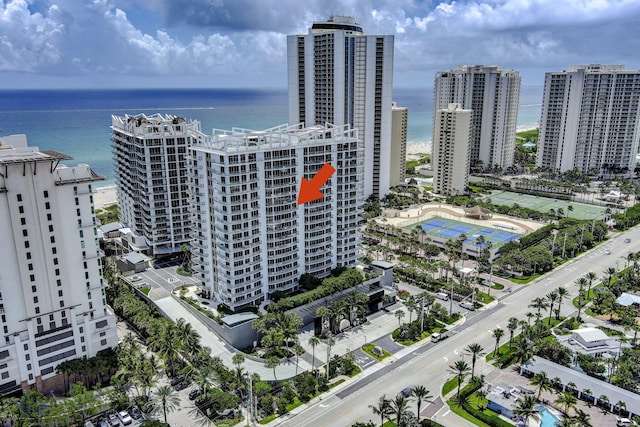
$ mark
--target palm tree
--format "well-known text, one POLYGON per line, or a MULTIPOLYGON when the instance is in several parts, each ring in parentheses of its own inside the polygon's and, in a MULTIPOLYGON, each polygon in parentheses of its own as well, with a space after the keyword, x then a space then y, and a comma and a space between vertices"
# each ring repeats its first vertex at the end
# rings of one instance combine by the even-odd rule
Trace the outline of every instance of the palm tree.
POLYGON ((527 395, 520 399, 516 405, 513 410, 514 415, 518 417, 524 418, 525 424, 526 426, 529 418, 532 418, 537 421, 541 420, 539 412, 536 408, 536 400, 532 395, 527 395))
POLYGON ((316 346, 320 343, 320 340, 316 337, 314 336, 310 338, 308 342, 309 344, 312 348, 312 371, 316 370, 315 369, 315 350, 316 346))
POLYGON ((560 318, 560 311, 561 305, 563 301, 567 296, 569 292, 566 288, 561 286, 562 287, 558 287, 556 291, 558 296, 558 307, 556 313, 556 319, 559 320, 560 318))
POLYGON ((180 404, 180 399, 177 392, 169 385, 164 385, 159 387, 158 387, 154 393, 154 398, 153 398, 156 408, 162 408, 164 416, 164 422, 167 423, 167 411, 171 412, 177 408, 180 404))
POLYGON ((402 325, 401 321, 405 316, 405 312, 402 310, 397 310, 394 315, 398 319, 399 323, 399 327, 403 326, 402 325))
POLYGON ((335 338, 332 337, 334 336, 329 336, 324 340, 324 344, 326 345, 327 354, 326 369, 327 380, 329 379, 330 371, 330 360, 331 350, 332 346, 336 344, 335 338))
POLYGON ((545 310, 550 306, 544 297, 536 297, 531 303, 528 307, 533 308, 537 310, 537 317, 536 324, 538 324, 538 322, 541 316, 541 310, 545 310))
POLYGON ((537 398, 539 401, 542 391, 551 391, 551 381, 548 377, 545 371, 540 371, 542 372, 537 373, 531 378, 530 383, 537 387, 538 392, 537 393, 537 398))
POLYGON ((449 366, 448 372, 452 374, 457 377, 458 382, 457 387, 457 397, 459 397, 460 390, 461 384, 466 376, 470 373, 470 369, 467 363, 462 358, 453 364, 449 366))
POLYGON ((499 346, 500 340, 504 334, 504 331, 500 328, 495 328, 492 334, 496 341, 496 343, 494 351, 494 359, 496 356, 500 356, 499 350, 499 346))
POLYGON ((602 395, 598 398, 598 402, 601 402, 603 409, 606 413, 607 409, 607 406, 609 406, 609 400, 608 396, 604 395, 602 395))
POLYGON ((508 323, 507 328, 510 332, 509 345, 511 347, 514 334, 515 330, 518 328, 519 322, 517 318, 516 317, 512 317, 508 319, 508 323))
POLYGON ((483 351, 484 349, 480 344, 476 343, 472 343, 467 346, 465 350, 465 353, 471 355, 472 361, 471 373, 471 377, 474 378, 476 359, 484 355, 483 351))
POLYGON ((233 355, 232 359, 232 363, 238 368, 240 368, 243 363, 244 363, 245 359, 244 355, 240 353, 237 353, 233 355))
POLYGON ((607 274, 608 278, 608 287, 610 287, 612 278, 616 273, 616 271, 617 271, 615 267, 610 267, 605 270, 605 274, 607 274))
POLYGON ((296 365, 295 376, 299 375, 298 374, 299 360, 299 356, 303 355, 305 352, 304 348, 298 343, 295 343, 293 347, 293 351, 296 356, 296 365))
POLYGON ((325 334, 325 330, 324 325, 326 324, 326 320, 330 318, 331 314, 331 310, 327 307, 323 306, 318 308, 316 312, 316 316, 321 318, 322 331, 321 334, 325 334))
POLYGON ((576 407, 577 399, 571 392, 565 391, 555 400, 555 404, 556 403, 563 407, 564 416, 568 416, 568 410, 576 407))
POLYGON ((626 406, 626 402, 622 401, 618 401, 615 406, 616 407, 618 411, 618 415, 621 415, 623 409, 627 410, 626 409, 627 405, 626 406))
POLYGON ((587 298, 590 298, 590 293, 593 281, 597 278, 596 272, 590 271, 586 273, 585 277, 588 281, 588 285, 587 298))
POLYGON ((576 422, 578 426, 583 427, 592 427, 590 416, 589 414, 580 409, 576 409, 576 416, 573 418, 576 422))
POLYGON ((280 365, 281 363, 281 359, 274 355, 271 355, 265 359, 265 366, 268 368, 272 368, 273 370, 274 380, 278 381, 277 380, 276 373, 276 367, 280 365))
POLYGON ((400 393, 395 396, 390 402, 391 413, 396 415, 396 426, 402 426, 401 422, 408 410, 408 406, 411 400, 400 393))
POLYGON ((189 354, 196 353, 200 346, 200 340, 201 338, 199 334, 193 327, 190 323, 186 322, 184 318, 179 318, 176 323, 177 334, 180 341, 181 346, 185 352, 189 354))
POLYGON ((389 417, 392 413, 392 409, 391 407, 390 400, 386 399, 385 393, 378 400, 378 404, 374 406, 375 405, 369 405, 369 408, 371 408, 374 415, 379 415, 381 418, 381 425, 385 424, 385 419, 389 419, 389 417))
POLYGON ((546 293, 546 297, 549 302, 549 316, 548 325, 551 325, 551 321, 552 317, 553 309, 555 305, 556 300, 558 299, 558 295, 556 291, 552 291, 547 294, 546 293))
POLYGON ((433 397, 427 389, 422 385, 418 385, 412 388, 411 397, 415 398, 417 406, 417 414, 418 422, 420 421, 420 417, 421 407, 422 402, 425 401, 429 402, 433 397))

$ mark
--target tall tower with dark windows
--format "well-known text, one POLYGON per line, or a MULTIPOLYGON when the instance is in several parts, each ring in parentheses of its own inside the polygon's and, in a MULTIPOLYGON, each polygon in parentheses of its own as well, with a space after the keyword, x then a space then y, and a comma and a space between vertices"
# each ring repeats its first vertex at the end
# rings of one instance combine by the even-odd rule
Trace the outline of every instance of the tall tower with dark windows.
POLYGON ((391 121, 394 37, 390 35, 366 35, 353 17, 333 16, 326 21, 313 23, 307 35, 290 35, 287 40, 288 62, 289 117, 290 124, 303 123, 307 126, 330 124, 339 125, 347 124, 358 130, 365 146, 364 161, 365 197, 374 194, 379 197, 386 196, 390 186, 391 121))

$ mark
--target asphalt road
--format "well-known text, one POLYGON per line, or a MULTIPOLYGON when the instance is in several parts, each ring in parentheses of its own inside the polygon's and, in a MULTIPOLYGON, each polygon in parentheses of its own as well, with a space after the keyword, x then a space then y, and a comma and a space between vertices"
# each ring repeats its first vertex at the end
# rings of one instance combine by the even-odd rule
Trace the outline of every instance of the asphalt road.
MULTIPOLYGON (((423 384, 434 396, 438 396, 443 383, 452 376, 448 371, 448 367, 464 355, 464 348, 475 342, 483 346, 486 352, 491 351, 496 343, 491 331, 500 326, 506 333, 501 343, 508 339, 507 321, 513 316, 526 321, 525 313, 532 310, 528 306, 534 298, 543 296, 560 286, 566 287, 570 296, 562 303, 562 314, 566 315, 576 311, 571 301, 578 291, 575 281, 591 270, 601 277, 608 267, 624 268, 626 264, 625 258, 628 253, 640 251, 640 227, 630 231, 618 234, 612 239, 578 258, 543 276, 527 286, 522 286, 509 293, 502 293, 500 302, 489 309, 465 313, 466 322, 452 333, 450 338, 438 344, 429 343, 389 365, 382 367, 378 364, 373 368, 367 368, 365 377, 359 381, 311 406, 280 424, 286 426, 308 426, 339 427, 348 426, 358 421, 379 420, 372 412, 368 405, 374 405, 382 394, 392 397, 405 387, 423 384), (624 241, 630 237, 630 244, 624 241)), ((451 417, 447 407, 437 409, 433 419, 446 426, 473 426, 468 421, 451 417)), ((480 360, 476 367, 476 375, 486 375, 494 368, 480 360)), ((433 413, 433 409, 428 406, 422 411, 433 413)))

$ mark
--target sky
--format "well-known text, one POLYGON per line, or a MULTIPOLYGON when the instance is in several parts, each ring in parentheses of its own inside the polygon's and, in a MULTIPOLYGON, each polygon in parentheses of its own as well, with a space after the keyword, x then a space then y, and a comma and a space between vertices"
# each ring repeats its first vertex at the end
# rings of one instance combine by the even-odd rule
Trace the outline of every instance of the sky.
POLYGON ((313 21, 324 21, 332 15, 352 15, 367 34, 391 34, 395 36, 394 69, 394 87, 431 87, 435 73, 458 65, 495 64, 520 71, 523 85, 542 85, 546 71, 560 71, 574 64, 622 64, 631 69, 640 69, 640 0, 203 0, 0 0, 0 89, 73 88, 278 88, 286 88, 286 35, 305 34, 313 21))

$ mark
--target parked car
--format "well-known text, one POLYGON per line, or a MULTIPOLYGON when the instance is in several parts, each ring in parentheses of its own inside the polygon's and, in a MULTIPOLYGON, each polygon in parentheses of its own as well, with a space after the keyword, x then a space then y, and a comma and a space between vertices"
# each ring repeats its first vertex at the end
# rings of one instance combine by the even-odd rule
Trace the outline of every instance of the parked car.
POLYGON ((442 300, 446 300, 445 301, 449 299, 449 297, 446 293, 440 292, 435 294, 435 297, 442 300))
POLYGON ((186 382, 181 382, 174 385, 174 389, 177 391, 179 391, 187 388, 189 384, 186 382))
POLYGON ((201 390, 196 388, 197 389, 192 389, 189 393, 188 397, 190 400, 194 400, 199 396, 203 393, 202 392, 201 390))
POLYGON ((128 425, 132 423, 133 421, 131 417, 127 411, 122 411, 118 412, 118 417, 120 421, 124 425, 128 425))
POLYGON ((616 426, 622 427, 629 426, 635 426, 638 424, 628 418, 625 418, 617 417, 616 420, 616 426))
POLYGON ((143 418, 143 416, 142 412, 137 406, 133 406, 130 411, 130 414, 132 418, 137 420, 143 418))
POLYGON ((107 417, 109 418, 109 422, 112 427, 116 427, 120 425, 118 418, 115 414, 111 414, 107 417))
POLYGON ((109 423, 105 420, 99 420, 97 424, 97 427, 109 427, 109 423))
POLYGON ((469 302, 462 301, 460 304, 460 306, 466 309, 471 311, 475 311, 475 307, 473 303, 469 302))
POLYGON ((134 281, 138 281, 142 279, 140 276, 134 275, 133 277, 132 275, 131 281, 136 282, 134 281))
POLYGON ((179 375, 170 380, 170 384, 171 386, 175 386, 175 385, 184 381, 185 377, 184 375, 179 375))

